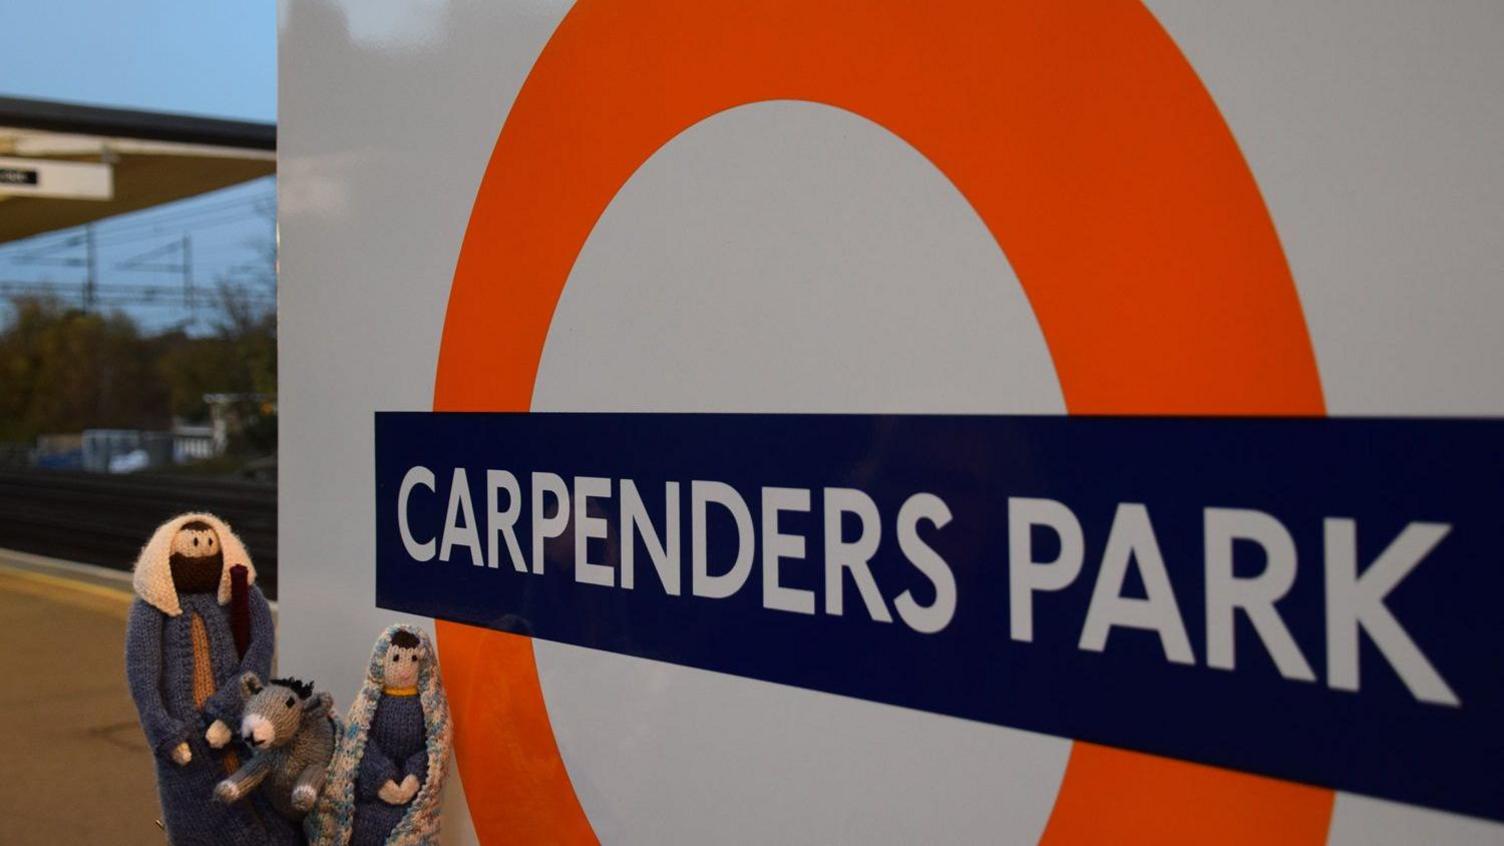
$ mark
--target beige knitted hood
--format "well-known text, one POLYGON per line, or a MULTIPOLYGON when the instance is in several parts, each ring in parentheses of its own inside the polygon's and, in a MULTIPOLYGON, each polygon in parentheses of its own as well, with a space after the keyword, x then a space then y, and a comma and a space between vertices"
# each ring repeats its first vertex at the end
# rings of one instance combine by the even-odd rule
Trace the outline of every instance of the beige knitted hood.
POLYGON ((195 512, 182 514, 172 518, 157 528, 142 550, 135 564, 133 575, 134 590, 141 599, 165 614, 174 617, 182 614, 177 592, 172 580, 170 562, 173 538, 185 523, 197 520, 209 524, 218 536, 223 556, 223 565, 216 598, 221 606, 228 604, 231 597, 230 567, 238 564, 247 567, 247 584, 255 584, 255 568, 243 544, 224 521, 212 514, 195 512))

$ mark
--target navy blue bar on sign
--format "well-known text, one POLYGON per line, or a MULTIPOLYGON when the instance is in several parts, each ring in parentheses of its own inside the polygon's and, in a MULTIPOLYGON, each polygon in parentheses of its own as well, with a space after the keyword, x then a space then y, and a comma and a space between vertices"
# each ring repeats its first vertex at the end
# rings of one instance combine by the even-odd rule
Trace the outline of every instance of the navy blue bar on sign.
POLYGON ((376 589, 380 607, 893 705, 1154 753, 1496 819, 1504 818, 1504 424, 1494 420, 995 417, 990 416, 459 413, 376 414, 376 589))

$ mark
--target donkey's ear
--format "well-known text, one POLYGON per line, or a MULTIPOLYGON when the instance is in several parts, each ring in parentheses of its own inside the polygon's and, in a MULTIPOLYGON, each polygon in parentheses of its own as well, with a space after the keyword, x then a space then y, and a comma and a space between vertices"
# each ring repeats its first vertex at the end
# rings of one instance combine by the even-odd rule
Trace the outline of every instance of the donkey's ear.
POLYGON ((321 692, 305 700, 303 707, 306 716, 320 716, 333 710, 333 702, 332 695, 327 692, 321 692))
POLYGON ((246 672, 241 677, 240 681, 243 698, 249 699, 249 698, 263 689, 263 684, 258 675, 254 672, 246 672))

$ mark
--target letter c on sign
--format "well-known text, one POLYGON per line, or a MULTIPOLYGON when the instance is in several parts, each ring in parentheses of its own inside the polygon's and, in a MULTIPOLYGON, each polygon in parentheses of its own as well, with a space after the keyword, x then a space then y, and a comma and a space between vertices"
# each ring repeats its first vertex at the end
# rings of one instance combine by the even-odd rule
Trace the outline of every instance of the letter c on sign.
POLYGON ((408 520, 408 502, 412 489, 417 485, 423 485, 431 491, 436 491, 435 476, 431 470, 422 466, 414 466, 405 474, 399 490, 397 508, 400 534, 407 553, 416 561, 423 562, 431 560, 435 554, 435 539, 420 543, 412 535, 408 520))

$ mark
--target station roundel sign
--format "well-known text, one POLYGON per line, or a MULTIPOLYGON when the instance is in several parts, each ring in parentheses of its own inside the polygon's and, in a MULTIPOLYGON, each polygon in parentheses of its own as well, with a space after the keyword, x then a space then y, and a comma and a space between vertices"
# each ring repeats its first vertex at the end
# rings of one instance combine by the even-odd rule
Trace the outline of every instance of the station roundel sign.
MULTIPOLYGON (((581 1, 567 14, 536 61, 504 123, 477 194, 454 276, 438 360, 435 411, 527 411, 552 314, 576 257, 615 193, 656 150, 694 124, 732 107, 774 100, 807 101, 844 109, 878 123, 923 154, 967 199, 1011 262, 1042 328, 1070 414, 1322 415, 1324 407, 1316 363, 1290 271, 1255 181, 1215 103, 1171 38, 1137 0, 1077 4, 1000 0, 881 0, 858 4, 774 0, 732 5, 683 0, 581 1)), ((594 842, 595 836, 570 783, 551 729, 529 638, 440 621, 437 639, 455 713, 457 757, 477 832, 483 842, 594 842)), ((1076 741, 1043 839, 1047 842, 1323 842, 1331 815, 1333 791, 1076 741)))

